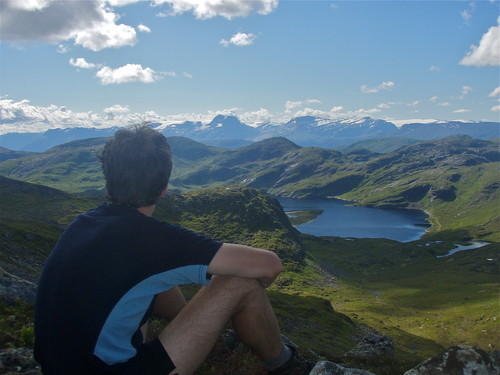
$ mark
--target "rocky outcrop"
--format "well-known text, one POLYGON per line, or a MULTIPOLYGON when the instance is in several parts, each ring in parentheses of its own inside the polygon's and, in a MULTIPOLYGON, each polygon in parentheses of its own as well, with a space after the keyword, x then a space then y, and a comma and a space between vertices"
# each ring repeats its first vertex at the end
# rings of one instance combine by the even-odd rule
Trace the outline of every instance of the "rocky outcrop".
POLYGON ((348 368, 332 362, 326 361, 319 361, 316 365, 312 370, 309 375, 373 375, 373 373, 364 370, 353 368, 348 368))
POLYGON ((33 350, 26 348, 17 348, 15 349, 7 349, 0 351, 0 374, 11 375, 40 375, 41 373, 40 369, 33 357, 33 350))
POLYGON ((36 284, 27 280, 21 278, 15 275, 11 274, 0 267, 0 300, 5 300, 11 302, 11 301, 20 300, 30 303, 34 303, 36 294, 36 290, 37 286, 36 284))
POLYGON ((468 346, 454 346, 449 348, 443 353, 424 362, 418 365, 412 369, 404 373, 404 375, 496 375, 500 373, 500 356, 498 352, 491 355, 481 349, 468 346))
POLYGON ((375 333, 371 334, 371 333, 362 338, 362 340, 351 350, 345 354, 345 356, 354 357, 364 357, 362 358, 371 357, 385 355, 390 355, 394 354, 394 348, 392 339, 388 336, 375 333))

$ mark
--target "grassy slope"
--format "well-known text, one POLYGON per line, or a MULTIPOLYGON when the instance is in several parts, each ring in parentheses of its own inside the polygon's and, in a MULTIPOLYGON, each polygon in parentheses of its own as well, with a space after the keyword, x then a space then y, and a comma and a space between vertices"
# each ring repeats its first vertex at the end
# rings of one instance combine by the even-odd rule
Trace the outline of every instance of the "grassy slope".
MULTIPOLYGON (((396 328, 413 335, 431 340, 444 346, 460 344, 477 345, 487 350, 498 349, 500 345, 498 334, 500 316, 498 315, 499 281, 499 246, 495 243, 476 250, 463 251, 448 257, 436 258, 436 254, 443 254, 455 247, 452 241, 435 242, 417 241, 404 244, 388 240, 367 240, 361 239, 349 241, 341 238, 319 238, 306 235, 304 241, 308 253, 314 260, 342 278, 342 288, 331 296, 335 309, 383 331, 394 332, 396 328)), ((403 338, 402 347, 420 346, 403 338)))
POLYGON ((359 205, 385 206, 400 205, 425 210, 431 215, 432 227, 430 232, 437 232, 448 230, 467 229, 469 235, 478 238, 499 242, 499 217, 500 197, 498 189, 498 163, 485 163, 480 165, 456 167, 446 166, 429 170, 422 169, 393 180, 386 181, 382 183, 367 183, 341 196, 344 199, 356 201, 359 205), (417 196, 411 197, 413 191, 417 196), (422 188, 421 193, 416 189, 422 188))
MULTIPOLYGON (((355 201, 362 205, 412 207, 425 210, 431 214, 435 225, 432 230, 439 231, 466 228, 469 236, 500 242, 499 220, 496 208, 500 207, 498 172, 498 141, 482 141, 461 137, 436 141, 420 142, 383 155, 363 150, 354 150, 342 154, 337 151, 312 147, 302 148, 283 138, 274 138, 233 150, 209 147, 185 138, 171 137, 171 142, 174 155, 174 170, 169 191, 180 192, 233 184, 241 184, 264 190, 276 195, 314 198, 333 196, 355 201)), ((72 192, 79 192, 87 190, 102 190, 104 186, 99 164, 95 156, 105 139, 91 139, 72 142, 59 146, 40 154, 7 161, 0 164, 0 174, 27 181, 39 183, 72 192)))

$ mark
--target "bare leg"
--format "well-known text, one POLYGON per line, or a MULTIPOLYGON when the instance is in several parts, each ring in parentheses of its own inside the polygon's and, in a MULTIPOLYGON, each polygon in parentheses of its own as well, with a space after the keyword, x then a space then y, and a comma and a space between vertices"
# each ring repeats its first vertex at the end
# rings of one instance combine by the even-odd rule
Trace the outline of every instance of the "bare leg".
MULTIPOLYGON (((172 320, 178 313, 186 304, 185 298, 179 287, 176 286, 164 292, 158 294, 155 301, 154 312, 156 314, 162 318, 172 320)), ((148 342, 148 321, 145 324, 141 326, 141 331, 143 338, 143 342, 148 342)))
POLYGON ((232 318, 234 328, 242 342, 248 345, 263 360, 271 360, 279 355, 283 345, 277 321, 264 289, 257 280, 228 277, 213 276, 210 286, 201 289, 164 330, 159 335, 160 340, 176 366, 176 370, 171 374, 190 375, 201 365, 211 350, 226 322, 232 318))
POLYGON ((163 318, 167 319, 172 320, 186 304, 185 298, 179 287, 176 286, 168 290, 157 295, 155 303, 154 312, 156 314, 163 318))

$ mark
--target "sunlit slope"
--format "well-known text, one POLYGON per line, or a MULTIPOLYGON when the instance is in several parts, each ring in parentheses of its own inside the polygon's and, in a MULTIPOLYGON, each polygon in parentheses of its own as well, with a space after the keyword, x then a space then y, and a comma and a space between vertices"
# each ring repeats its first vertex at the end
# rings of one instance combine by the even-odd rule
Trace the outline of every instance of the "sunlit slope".
MULTIPOLYGON (((186 138, 172 137, 170 141, 174 157, 174 168, 169 188, 173 192, 184 192, 236 184, 261 189, 275 195, 302 198, 314 198, 337 197, 354 201, 358 204, 385 207, 407 207, 425 210, 432 214, 433 225, 432 232, 453 229, 466 229, 470 236, 498 241, 499 224, 496 208, 500 207, 498 188, 500 181, 498 167, 500 158, 498 141, 475 140, 469 137, 458 137, 416 143, 385 154, 381 154, 363 149, 355 149, 344 152, 316 147, 301 147, 282 137, 269 139, 236 149, 225 149, 210 147, 186 138)), ((95 193, 103 190, 104 182, 96 155, 103 146, 105 138, 71 142, 51 149, 43 153, 10 160, 0 164, 0 174, 13 178, 46 185, 70 192, 80 192, 95 193)))
MULTIPOLYGON (((313 259, 339 278, 341 288, 330 296, 336 309, 382 331, 394 333, 396 328, 419 337, 425 337, 445 346, 461 344, 478 346, 487 350, 498 349, 500 345, 498 334, 500 319, 498 308, 499 264, 499 249, 496 243, 478 249, 459 252, 447 257, 436 258, 454 247, 453 241, 424 242, 419 241, 403 244, 391 240, 357 239, 353 241, 337 238, 321 238, 305 235, 304 244, 307 252, 313 259)), ((407 345, 419 346, 407 341, 407 345)))

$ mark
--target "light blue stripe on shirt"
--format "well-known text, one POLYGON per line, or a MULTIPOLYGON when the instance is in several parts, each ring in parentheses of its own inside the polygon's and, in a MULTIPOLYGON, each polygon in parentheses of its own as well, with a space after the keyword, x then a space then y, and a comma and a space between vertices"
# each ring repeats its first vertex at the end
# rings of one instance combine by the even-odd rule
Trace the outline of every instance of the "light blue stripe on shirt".
POLYGON ((208 285, 210 281, 206 276, 208 266, 204 265, 191 265, 178 268, 154 275, 144 280, 132 288, 120 299, 111 312, 101 330, 94 350, 94 354, 108 365, 125 362, 136 355, 136 350, 133 346, 131 340, 137 330, 155 295, 178 285, 193 283, 208 285))

